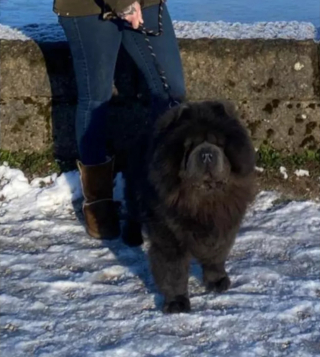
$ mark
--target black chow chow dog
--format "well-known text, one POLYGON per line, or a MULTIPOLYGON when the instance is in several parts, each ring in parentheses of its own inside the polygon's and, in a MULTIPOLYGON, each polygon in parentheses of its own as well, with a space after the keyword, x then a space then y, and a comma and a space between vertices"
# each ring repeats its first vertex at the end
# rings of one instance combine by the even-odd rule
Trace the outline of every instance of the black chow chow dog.
POLYGON ((157 121, 151 140, 139 140, 147 145, 141 147, 127 175, 126 195, 128 212, 128 217, 123 234, 124 241, 129 245, 138 245, 142 243, 141 224, 145 224, 150 242, 149 256, 151 268, 156 284, 165 298, 164 311, 169 313, 186 312, 190 311, 190 302, 188 296, 188 274, 191 257, 195 258, 202 266, 204 283, 208 290, 219 292, 227 290, 230 285, 230 280, 225 270, 225 262, 232 247, 241 222, 248 206, 254 198, 254 178, 255 152, 247 132, 238 119, 232 104, 218 101, 205 102, 183 104, 170 110, 157 121))

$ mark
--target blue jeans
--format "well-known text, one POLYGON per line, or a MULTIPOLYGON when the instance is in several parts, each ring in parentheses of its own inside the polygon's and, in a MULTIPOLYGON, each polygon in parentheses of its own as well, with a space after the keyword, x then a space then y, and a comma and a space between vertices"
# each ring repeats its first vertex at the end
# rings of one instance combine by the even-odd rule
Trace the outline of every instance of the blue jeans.
MULTIPOLYGON (((106 151, 106 143, 107 138, 106 125, 108 118, 108 103, 112 96, 112 88, 115 68, 119 50, 121 43, 134 61, 147 82, 153 102, 153 112, 155 116, 159 115, 164 111, 165 103, 169 104, 169 97, 164 89, 143 34, 134 30, 125 22, 120 20, 102 21, 96 16, 72 17, 60 17, 59 21, 66 35, 72 55, 78 91, 78 101, 76 117, 76 137, 80 160, 86 165, 93 165, 105 162, 107 156, 113 154, 106 151)), ((163 34, 158 37, 149 37, 158 61, 165 73, 170 87, 170 95, 178 102, 182 101, 185 96, 185 86, 182 65, 177 41, 174 32, 171 19, 166 6, 164 6, 163 19, 163 34)), ((147 29, 158 30, 158 6, 152 6, 143 9, 144 23, 147 29)))

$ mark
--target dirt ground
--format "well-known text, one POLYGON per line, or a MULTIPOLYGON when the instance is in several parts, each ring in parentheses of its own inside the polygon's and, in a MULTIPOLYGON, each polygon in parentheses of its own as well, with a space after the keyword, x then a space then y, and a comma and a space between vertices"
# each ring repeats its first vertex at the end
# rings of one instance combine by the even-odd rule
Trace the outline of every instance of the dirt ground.
POLYGON ((288 177, 286 180, 279 169, 266 169, 262 172, 257 172, 257 187, 259 191, 264 190, 275 190, 283 194, 283 200, 309 200, 309 199, 320 202, 320 164, 316 162, 311 162, 300 168, 309 172, 309 176, 297 176, 294 172, 298 169, 295 167, 285 167, 288 177))

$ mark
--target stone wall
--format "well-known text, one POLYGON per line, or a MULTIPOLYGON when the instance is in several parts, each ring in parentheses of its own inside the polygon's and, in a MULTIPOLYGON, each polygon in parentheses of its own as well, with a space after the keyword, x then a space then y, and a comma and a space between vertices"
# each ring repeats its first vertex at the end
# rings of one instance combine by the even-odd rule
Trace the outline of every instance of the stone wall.
MULTIPOLYGON (((241 117, 250 131, 256 147, 265 143, 277 149, 292 153, 301 151, 305 148, 316 149, 320 147, 320 45, 312 41, 276 40, 249 40, 201 39, 195 40, 179 39, 187 86, 188 100, 202 100, 216 98, 225 98, 234 101, 238 106, 241 117)), ((62 158, 75 157, 74 129, 74 119, 77 96, 71 58, 67 43, 61 42, 36 44, 32 41, 0 40, 1 98, 1 148, 13 151, 24 150, 29 152, 42 151, 54 144, 56 154, 62 158)), ((145 83, 139 81, 138 71, 126 54, 122 50, 118 63, 115 80, 114 96, 111 105, 109 126, 108 131, 116 148, 120 150, 127 147, 147 118, 149 98, 145 83)))

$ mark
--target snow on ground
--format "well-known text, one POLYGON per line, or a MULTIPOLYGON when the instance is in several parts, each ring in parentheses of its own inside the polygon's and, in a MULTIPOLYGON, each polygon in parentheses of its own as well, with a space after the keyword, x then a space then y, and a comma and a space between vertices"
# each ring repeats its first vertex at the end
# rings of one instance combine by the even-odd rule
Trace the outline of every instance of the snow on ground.
POLYGON ((299 177, 305 176, 309 176, 309 172, 308 170, 298 169, 299 170, 295 170, 295 175, 299 177))
MULTIPOLYGON (((208 22, 198 21, 194 22, 186 21, 173 21, 177 38, 218 38, 241 39, 250 39, 254 38, 269 39, 294 39, 298 40, 317 39, 319 34, 313 23, 292 21, 266 22, 258 22, 250 24, 242 23, 233 23, 220 21, 216 22, 208 22)), ((6 25, 0 25, 0 39, 8 39, 25 40, 32 39, 39 42, 48 41, 65 41, 65 36, 59 24, 32 24, 16 28, 12 28, 6 25)))
POLYGON ((279 169, 281 174, 282 174, 282 175, 284 179, 288 179, 287 169, 285 167, 281 166, 279 169))
MULTIPOLYGON (((192 264, 190 283, 192 310, 191 314, 165 315, 160 311, 161 301, 151 278, 146 257, 146 247, 133 249, 125 246, 120 240, 105 242, 88 237, 75 215, 72 202, 81 196, 78 173, 70 172, 59 177, 55 175, 29 183, 20 171, 0 166, 0 204, 1 348, 2 356, 75 357, 79 356, 102 357, 182 357, 186 356, 271 357, 314 357, 320 355, 320 205, 310 201, 274 204, 279 195, 273 192, 262 192, 246 216, 227 264, 232 283, 230 291, 219 295, 205 293, 200 280, 201 274, 198 265, 192 264)), ((121 199, 121 176, 117 177, 116 196, 121 199)))

